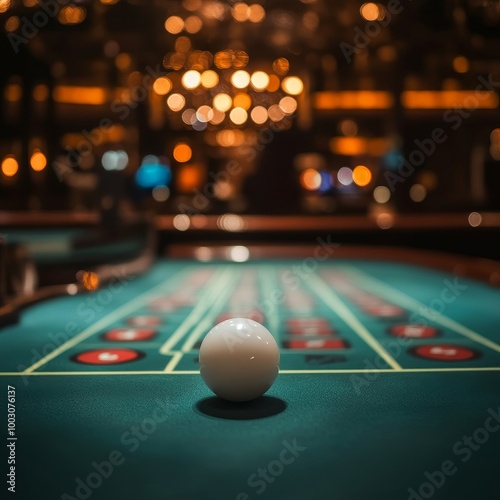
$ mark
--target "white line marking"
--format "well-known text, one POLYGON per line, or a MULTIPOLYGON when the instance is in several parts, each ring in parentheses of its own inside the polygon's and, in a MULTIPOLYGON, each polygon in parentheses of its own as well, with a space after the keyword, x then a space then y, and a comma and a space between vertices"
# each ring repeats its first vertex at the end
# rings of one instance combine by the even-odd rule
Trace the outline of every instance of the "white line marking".
POLYGON ((430 315, 427 311, 429 308, 422 303, 376 278, 371 276, 366 273, 348 265, 342 268, 352 276, 356 276, 358 280, 362 280, 361 288, 366 288, 374 290, 379 295, 383 295, 391 301, 415 312, 421 316, 423 316, 432 321, 450 329, 466 337, 471 340, 500 353, 500 345, 488 339, 448 317, 434 310, 430 315))
POLYGON ((319 297, 350 326, 355 333, 360 337, 380 356, 395 370, 402 370, 402 368, 376 340, 372 335, 358 319, 354 315, 341 300, 336 293, 317 276, 312 275, 310 279, 312 285, 316 288, 316 292, 319 297))
POLYGON ((193 349, 194 346, 202 333, 209 331, 214 321, 216 315, 221 312, 222 308, 227 302, 227 300, 233 291, 237 283, 240 273, 237 276, 234 272, 229 275, 221 286, 222 291, 215 301, 212 304, 210 308, 210 313, 208 310, 204 319, 195 329, 187 339, 181 349, 182 352, 185 353, 193 349))
POLYGON ((163 371, 167 373, 170 373, 173 369, 180 361, 183 356, 183 352, 176 352, 172 357, 172 358, 166 366, 164 370, 163 371))
MULTIPOLYGON (((171 282, 169 279, 168 284, 164 282, 152 289, 147 291, 123 305, 82 331, 82 332, 66 342, 32 365, 21 373, 28 374, 39 368, 69 349, 88 338, 114 321, 132 312, 140 307, 151 298, 158 294, 160 290, 169 288, 171 282)), ((179 271, 174 275, 177 280, 182 271, 179 271)), ((170 280, 174 277, 170 275, 170 280)))
MULTIPOLYGON (((408 368, 400 370, 388 369, 349 369, 301 370, 280 370, 280 375, 303 374, 339 374, 362 373, 396 373, 400 374, 407 373, 425 373, 458 372, 491 372, 500 371, 500 367, 472 367, 470 368, 408 368)), ((176 371, 167 373, 163 370, 151 370, 147 371, 108 371, 60 372, 34 372, 27 374, 20 372, 6 372, 0 373, 0 376, 20 377, 45 376, 84 376, 89 375, 110 376, 117 375, 121 376, 128 375, 134 376, 139 375, 161 375, 165 376, 180 375, 199 375, 199 371, 195 370, 176 371)))
POLYGON ((203 287, 203 292, 197 299, 196 305, 193 309, 167 341, 166 340, 160 348, 160 353, 164 354, 170 351, 176 343, 184 337, 188 332, 201 318, 211 306, 213 302, 217 297, 217 290, 221 290, 221 286, 225 283, 230 272, 228 268, 222 269, 224 270, 219 269, 207 284, 203 287))

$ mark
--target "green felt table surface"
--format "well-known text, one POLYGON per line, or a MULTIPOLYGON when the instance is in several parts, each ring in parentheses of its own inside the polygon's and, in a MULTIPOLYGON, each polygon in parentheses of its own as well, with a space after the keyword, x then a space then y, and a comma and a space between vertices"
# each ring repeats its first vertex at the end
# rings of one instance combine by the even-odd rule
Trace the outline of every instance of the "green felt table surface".
MULTIPOLYGON (((24 310, 20 323, 0 329, 2 405, 7 406, 8 386, 15 387, 15 466, 17 499, 166 499, 182 500, 257 499, 470 499, 500 499, 500 291, 482 283, 415 266, 365 260, 314 262, 278 260, 240 263, 197 263, 186 261, 160 261, 147 274, 137 277, 120 277, 102 290, 88 295, 58 298, 24 310), (258 295, 255 304, 265 312, 265 325, 273 332, 281 348, 281 373, 264 398, 242 405, 227 403, 213 396, 198 374, 197 356, 199 343, 237 291, 247 289, 251 280, 258 295), (287 319, 325 318, 337 329, 336 337, 347 341, 341 349, 287 348, 287 319), (163 319, 152 340, 109 343, 101 336, 110 329, 127 328, 128 317, 153 314, 163 319), (134 362, 111 365, 87 365, 74 362, 75 356, 86 350, 111 348, 137 349, 143 356, 134 362), (466 360, 425 359, 410 352, 422 344, 470 349, 478 355, 466 360), (366 293, 403 310, 402 316, 386 318, 367 313, 352 300, 353 295, 366 293), (430 325, 440 331, 437 337, 400 339, 387 333, 392 325, 417 323, 430 325), (313 297, 312 311, 289 308, 276 291, 289 289, 313 297), (154 299, 181 297, 186 286, 194 296, 192 303, 167 311, 151 310, 154 299), (201 286, 196 280, 198 273, 206 273, 201 286)), ((1 424, 8 439, 5 411, 1 424)), ((1 488, 8 494, 6 481, 1 488)))

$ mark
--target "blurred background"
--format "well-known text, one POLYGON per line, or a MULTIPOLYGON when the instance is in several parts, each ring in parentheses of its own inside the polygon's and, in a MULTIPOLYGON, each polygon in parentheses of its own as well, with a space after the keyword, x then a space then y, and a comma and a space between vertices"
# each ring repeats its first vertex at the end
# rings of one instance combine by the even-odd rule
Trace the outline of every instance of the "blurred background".
POLYGON ((386 3, 315 0, 273 0, 242 2, 211 0, 0 0, 1 59, 0 94, 0 224, 90 224, 113 204, 122 216, 139 210, 156 213, 156 226, 169 238, 185 241, 214 233, 281 241, 294 238, 299 230, 336 234, 342 241, 397 244, 444 249, 499 258, 498 249, 490 243, 500 227, 500 57, 500 0, 391 0, 386 3))

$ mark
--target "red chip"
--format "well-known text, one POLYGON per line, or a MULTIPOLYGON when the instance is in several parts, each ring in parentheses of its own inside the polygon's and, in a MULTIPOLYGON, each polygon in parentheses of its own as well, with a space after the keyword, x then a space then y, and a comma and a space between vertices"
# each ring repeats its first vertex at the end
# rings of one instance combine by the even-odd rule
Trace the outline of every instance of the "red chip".
POLYGON ((428 344, 411 348, 407 351, 411 354, 425 359, 445 361, 464 361, 474 359, 482 356, 479 352, 469 348, 450 344, 428 344))
POLYGON ((424 325, 401 324, 392 326, 389 330, 390 334, 398 337, 413 338, 430 338, 439 336, 439 331, 437 328, 424 325))
POLYGON ((126 342, 143 341, 150 340, 155 337, 157 332, 151 329, 125 328, 119 329, 113 329, 109 331, 102 335, 103 340, 114 342, 126 342))
POLYGON ((329 327, 329 322, 327 319, 315 317, 308 318, 293 318, 286 320, 286 324, 288 328, 301 327, 311 326, 318 327, 329 327))
POLYGON ((290 349, 344 349, 349 347, 349 345, 346 341, 339 339, 320 339, 318 340, 296 340, 284 341, 283 344, 284 347, 290 349))
POLYGON ((84 364, 97 365, 111 365, 125 363, 135 361, 145 356, 144 353, 134 350, 121 348, 123 349, 95 349, 86 351, 79 353, 71 358, 73 361, 84 364))

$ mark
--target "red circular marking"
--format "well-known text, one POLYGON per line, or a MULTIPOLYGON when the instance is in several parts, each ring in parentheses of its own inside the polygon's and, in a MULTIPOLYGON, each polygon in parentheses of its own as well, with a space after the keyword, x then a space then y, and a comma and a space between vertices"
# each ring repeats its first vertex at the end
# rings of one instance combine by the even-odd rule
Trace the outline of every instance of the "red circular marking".
POLYGON ((480 353, 472 349, 456 345, 448 344, 428 344, 411 348, 409 351, 413 355, 427 359, 445 361, 464 361, 480 357, 480 353))
POLYGON ((161 324, 162 321, 160 317, 156 316, 135 316, 127 319, 127 323, 130 325, 135 326, 155 326, 161 324))
POLYGON ((439 330, 436 328, 424 325, 401 324, 392 326, 389 330, 390 334, 398 337, 411 338, 431 338, 439 336, 439 330))
POLYGON ((125 328, 119 329, 113 329, 109 331, 102 335, 103 340, 107 341, 116 342, 129 342, 150 340, 156 336, 156 331, 151 329, 125 328))
POLYGON ((84 364, 99 365, 111 365, 131 362, 144 357, 144 353, 130 349, 94 349, 79 353, 71 358, 73 361, 84 364))

